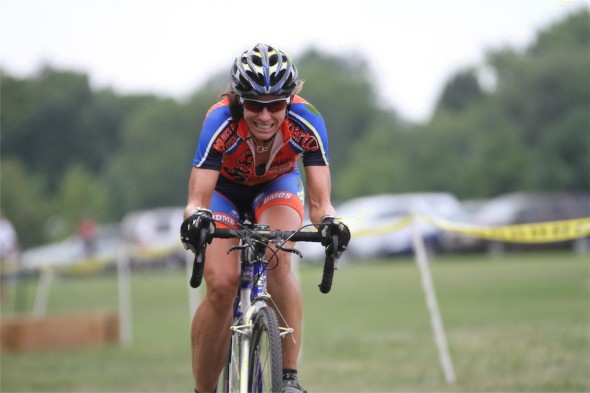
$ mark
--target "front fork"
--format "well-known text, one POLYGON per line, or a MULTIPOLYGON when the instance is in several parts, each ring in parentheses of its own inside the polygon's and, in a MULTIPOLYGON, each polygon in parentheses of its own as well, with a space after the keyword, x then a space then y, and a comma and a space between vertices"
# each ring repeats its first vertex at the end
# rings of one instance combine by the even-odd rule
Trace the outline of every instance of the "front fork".
MULTIPOLYGON (((232 350, 239 350, 239 392, 248 392, 248 375, 251 346, 251 340, 255 316, 261 308, 270 306, 267 304, 271 297, 267 290, 266 274, 262 269, 266 268, 266 261, 258 261, 257 263, 251 264, 242 262, 242 274, 240 282, 239 296, 236 297, 236 303, 234 307, 234 323, 230 328, 232 332, 232 350), (237 339, 237 349, 233 347, 237 339)), ((280 337, 283 338, 288 335, 293 333, 295 329, 288 327, 280 327, 280 337)), ((230 374, 230 379, 237 377, 230 374)))

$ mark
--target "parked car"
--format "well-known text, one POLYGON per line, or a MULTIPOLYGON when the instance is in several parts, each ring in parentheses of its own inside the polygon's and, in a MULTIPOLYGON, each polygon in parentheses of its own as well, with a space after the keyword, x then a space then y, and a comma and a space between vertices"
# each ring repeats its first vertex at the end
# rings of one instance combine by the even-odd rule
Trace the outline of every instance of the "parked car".
MULTIPOLYGON (((565 220, 590 217, 590 193, 542 192, 517 192, 498 196, 486 202, 472 216, 470 222, 482 226, 501 226, 565 220)), ((571 247, 579 251, 587 251, 590 247, 590 238, 586 237, 573 240, 548 243, 535 243, 531 244, 491 241, 473 238, 468 242, 471 249, 483 249, 493 253, 499 253, 511 249, 550 248, 557 247, 571 247)))
POLYGON ((21 255, 21 267, 26 270, 35 270, 49 267, 58 268, 64 270, 80 272, 87 272, 99 270, 106 266, 114 264, 121 241, 118 224, 98 225, 93 241, 92 251, 90 253, 83 239, 77 235, 73 235, 61 241, 27 249, 21 255))
MULTIPOLYGON (((456 197, 448 193, 432 193, 383 194, 354 198, 335 207, 339 216, 343 218, 351 230, 353 236, 345 256, 355 259, 372 258, 411 253, 413 248, 412 237, 412 227, 408 225, 395 230, 388 229, 412 213, 459 221, 465 217, 462 207, 456 197)), ((451 251, 444 239, 444 232, 422 220, 417 219, 412 225, 416 225, 429 251, 451 251)), ((306 259, 313 259, 317 260, 323 258, 323 250, 320 245, 306 244, 298 244, 306 259)))
POLYGON ((180 241, 179 229, 183 219, 184 207, 162 207, 158 208, 131 212, 124 217, 121 223, 121 232, 125 242, 130 248, 133 266, 150 263, 154 265, 167 265, 184 264, 186 253, 180 241))

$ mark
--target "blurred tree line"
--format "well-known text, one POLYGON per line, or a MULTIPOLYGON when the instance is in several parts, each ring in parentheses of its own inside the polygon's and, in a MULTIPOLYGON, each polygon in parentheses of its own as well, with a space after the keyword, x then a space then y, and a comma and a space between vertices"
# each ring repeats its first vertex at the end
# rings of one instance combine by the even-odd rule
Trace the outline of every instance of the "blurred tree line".
MULTIPOLYGON (((321 111, 328 126, 335 202, 361 195, 385 192, 449 191, 461 198, 482 198, 517 190, 590 190, 590 12, 585 8, 539 32, 534 42, 522 52, 509 47, 488 51, 483 64, 459 70, 447 80, 430 121, 420 124, 411 124, 381 104, 366 60, 354 54, 324 55, 311 48, 296 59, 301 77, 306 81, 302 95, 321 111)), ((111 90, 92 90, 86 74, 47 67, 34 76, 20 79, 1 72, 1 202, 4 213, 15 225, 23 246, 29 246, 71 233, 81 218, 91 215, 101 222, 119 221, 127 211, 167 205, 180 206, 185 204, 188 178, 201 124, 205 114, 227 83, 228 73, 222 70, 186 100, 181 101, 150 95, 120 95, 111 90)))

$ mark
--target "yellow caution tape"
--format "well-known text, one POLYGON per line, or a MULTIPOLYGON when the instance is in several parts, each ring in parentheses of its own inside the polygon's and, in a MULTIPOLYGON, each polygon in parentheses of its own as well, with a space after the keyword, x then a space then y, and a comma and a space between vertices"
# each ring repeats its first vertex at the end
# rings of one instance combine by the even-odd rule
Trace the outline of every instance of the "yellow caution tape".
POLYGON ((94 258, 87 258, 80 263, 62 267, 60 270, 64 271, 68 273, 77 274, 84 274, 93 273, 98 271, 102 269, 114 261, 107 260, 103 260, 94 258))
POLYGON ((520 243, 546 243, 572 240, 583 237, 590 236, 590 218, 584 218, 568 220, 490 227, 454 222, 439 218, 422 215, 417 216, 409 215, 391 224, 378 227, 368 228, 352 231, 353 236, 363 236, 384 234, 394 232, 402 229, 409 225, 414 219, 418 218, 429 224, 442 230, 467 236, 491 240, 520 243))
POLYGON ((157 260, 162 258, 173 254, 182 248, 179 244, 178 246, 155 249, 157 248, 151 248, 133 247, 130 251, 130 255, 133 257, 144 260, 157 260))
POLYGON ((391 224, 386 225, 377 227, 360 229, 358 230, 351 231, 351 236, 364 236, 380 234, 384 234, 397 231, 402 229, 407 226, 411 223, 413 219, 413 215, 407 215, 401 219, 391 224))
POLYGON ((437 227, 443 230, 483 239, 500 241, 522 243, 545 243, 572 240, 590 235, 590 218, 555 221, 492 227, 487 227, 465 224, 454 223, 443 219, 421 216, 420 218, 437 227))

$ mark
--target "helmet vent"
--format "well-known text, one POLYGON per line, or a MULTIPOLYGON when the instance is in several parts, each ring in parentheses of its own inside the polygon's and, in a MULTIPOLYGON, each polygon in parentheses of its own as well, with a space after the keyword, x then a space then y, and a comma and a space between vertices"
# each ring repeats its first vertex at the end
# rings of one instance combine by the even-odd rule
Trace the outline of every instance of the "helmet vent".
POLYGON ((241 55, 237 57, 232 68, 231 77, 231 86, 232 90, 241 95, 248 95, 255 96, 267 94, 284 95, 292 94, 298 86, 298 74, 297 69, 288 55, 283 52, 268 45, 262 44, 258 44, 254 48, 244 51, 241 55))
POLYGON ((276 54, 274 54, 270 56, 269 61, 270 66, 273 66, 277 64, 278 60, 278 55, 276 54))

